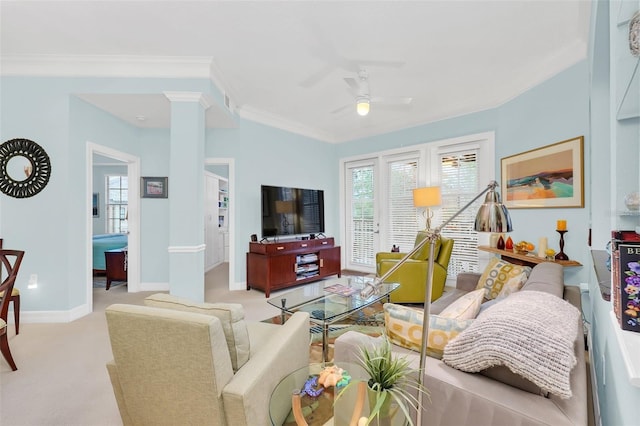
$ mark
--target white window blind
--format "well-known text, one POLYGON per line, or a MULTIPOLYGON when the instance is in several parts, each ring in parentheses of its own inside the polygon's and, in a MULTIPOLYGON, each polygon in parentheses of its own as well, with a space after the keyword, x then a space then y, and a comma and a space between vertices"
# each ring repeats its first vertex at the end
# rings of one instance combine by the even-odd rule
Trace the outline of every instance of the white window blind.
POLYGON ((124 233, 128 231, 128 177, 120 175, 106 175, 107 193, 107 213, 106 217, 107 223, 107 233, 124 233))
POLYGON ((419 162, 418 158, 389 161, 387 163, 387 207, 386 215, 388 219, 389 228, 387 233, 388 239, 387 243, 389 247, 382 247, 382 251, 390 251, 392 245, 398 245, 401 252, 408 252, 413 248, 418 228, 416 209, 413 204, 413 189, 417 188, 418 178, 418 168, 419 162))
MULTIPOLYGON (((442 197, 441 216, 444 220, 452 216, 479 193, 478 149, 471 150, 447 154, 446 152, 439 153, 442 197)), ((478 261, 478 234, 474 231, 475 216, 482 200, 481 199, 468 208, 445 227, 440 234, 455 241, 447 275, 454 277, 461 272, 478 272, 479 268, 478 261)))
POLYGON ((375 261, 373 235, 374 227, 374 202, 375 190, 373 165, 365 165, 347 168, 346 177, 347 203, 349 214, 346 231, 351 244, 349 248, 348 259, 349 264, 367 266, 374 266, 375 261))

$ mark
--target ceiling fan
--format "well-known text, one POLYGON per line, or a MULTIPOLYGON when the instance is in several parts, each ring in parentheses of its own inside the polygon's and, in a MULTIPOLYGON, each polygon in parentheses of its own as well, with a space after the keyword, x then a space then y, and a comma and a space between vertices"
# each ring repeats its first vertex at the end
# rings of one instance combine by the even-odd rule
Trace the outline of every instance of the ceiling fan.
MULTIPOLYGON (((355 104, 358 115, 365 116, 370 112, 371 104, 377 104, 386 107, 397 107, 401 108, 409 106, 412 100, 411 97, 376 97, 371 96, 369 86, 369 76, 367 70, 361 67, 358 72, 357 78, 349 77, 345 77, 344 80, 350 88, 350 92, 355 96, 355 104)), ((332 111, 333 114, 338 113, 353 107, 353 104, 349 104, 332 111)))

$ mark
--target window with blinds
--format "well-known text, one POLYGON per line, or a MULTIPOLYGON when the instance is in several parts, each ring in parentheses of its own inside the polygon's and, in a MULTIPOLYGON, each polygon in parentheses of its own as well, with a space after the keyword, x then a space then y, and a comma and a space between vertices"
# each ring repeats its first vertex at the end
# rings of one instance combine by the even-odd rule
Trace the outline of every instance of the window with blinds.
POLYGON ((349 213, 346 232, 350 241, 348 254, 350 264, 374 267, 375 261, 373 236, 374 226, 374 198, 375 194, 374 165, 364 165, 348 168, 346 176, 346 189, 351 192, 347 196, 347 205, 349 213))
MULTIPOLYGON (((440 153, 439 158, 441 181, 441 192, 442 196, 441 217, 445 219, 452 216, 476 196, 480 190, 479 185, 478 154, 477 148, 472 150, 453 153, 440 153)), ((441 233, 445 237, 454 239, 455 243, 448 269, 448 276, 454 277, 461 272, 478 272, 479 268, 478 259, 478 234, 474 231, 475 215, 483 199, 481 199, 468 208, 445 227, 441 233)))
POLYGON ((106 175, 107 193, 107 213, 106 217, 107 223, 107 233, 124 233, 128 231, 128 177, 120 175, 106 175))
POLYGON ((392 245, 399 246, 401 252, 408 252, 413 248, 418 228, 416 209, 413 204, 413 191, 418 185, 418 158, 387 161, 387 210, 386 214, 389 226, 386 243, 389 247, 382 247, 382 251, 390 251, 392 245))

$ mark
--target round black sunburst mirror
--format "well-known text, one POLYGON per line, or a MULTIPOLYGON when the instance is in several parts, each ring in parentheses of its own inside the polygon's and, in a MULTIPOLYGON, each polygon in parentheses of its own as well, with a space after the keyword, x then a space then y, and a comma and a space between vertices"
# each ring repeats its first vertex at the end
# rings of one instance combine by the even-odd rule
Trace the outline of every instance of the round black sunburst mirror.
POLYGON ((49 157, 43 148, 32 140, 18 138, 6 141, 0 145, 0 191, 9 196, 16 198, 26 198, 31 197, 42 191, 47 184, 51 174, 51 165, 49 157))

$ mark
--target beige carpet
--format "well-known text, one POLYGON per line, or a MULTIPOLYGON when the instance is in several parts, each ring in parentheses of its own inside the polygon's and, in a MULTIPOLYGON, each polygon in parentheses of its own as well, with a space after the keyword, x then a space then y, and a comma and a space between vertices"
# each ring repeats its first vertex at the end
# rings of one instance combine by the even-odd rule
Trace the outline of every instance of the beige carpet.
MULTIPOLYGON (((127 293, 127 286, 117 285, 107 291, 103 288, 93 288, 94 308, 92 313, 73 322, 54 324, 32 323, 20 323, 20 334, 16 336, 12 323, 8 328, 9 345, 19 370, 12 372, 5 360, 0 360, 0 426, 116 426, 122 424, 105 366, 112 357, 104 311, 106 307, 114 303, 142 304, 145 297, 156 292, 127 293)), ((228 302, 241 303, 245 309, 245 319, 257 322, 278 315, 280 310, 268 304, 264 293, 256 290, 228 291, 228 263, 205 274, 205 300, 209 302, 228 302)), ((290 290, 283 290, 270 294, 275 297, 290 290)), ((310 350, 317 353, 315 345, 310 350)))

